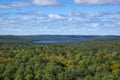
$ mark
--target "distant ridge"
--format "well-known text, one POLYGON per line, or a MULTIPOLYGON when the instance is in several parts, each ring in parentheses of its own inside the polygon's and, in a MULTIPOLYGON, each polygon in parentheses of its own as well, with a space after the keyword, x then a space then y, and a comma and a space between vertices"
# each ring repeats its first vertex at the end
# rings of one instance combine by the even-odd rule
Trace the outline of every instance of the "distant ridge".
POLYGON ((120 36, 112 35, 18 35, 20 36, 16 35, 0 35, 0 43, 32 43, 34 41, 39 40, 37 41, 42 40, 72 40, 76 41, 79 40, 94 39, 120 39, 120 36))

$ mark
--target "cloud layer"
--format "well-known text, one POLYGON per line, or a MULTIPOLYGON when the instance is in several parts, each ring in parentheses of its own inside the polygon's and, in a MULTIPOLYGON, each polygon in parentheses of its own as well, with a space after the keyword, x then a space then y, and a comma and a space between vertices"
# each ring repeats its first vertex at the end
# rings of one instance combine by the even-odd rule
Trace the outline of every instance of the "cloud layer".
POLYGON ((119 29, 120 31, 120 12, 118 11, 104 12, 92 13, 84 12, 86 13, 80 12, 74 12, 68 13, 64 15, 56 14, 46 14, 42 13, 39 11, 35 11, 31 12, 23 12, 25 13, 18 12, 13 14, 13 15, 17 15, 21 17, 9 17, 3 16, 2 20, 0 20, 1 29, 0 30, 0 34, 2 34, 2 31, 5 31, 12 34, 16 32, 16 33, 21 34, 26 34, 30 32, 30 34, 34 33, 35 34, 40 34, 38 33, 45 34, 63 34, 93 34, 93 33, 97 35, 101 34, 105 35, 106 34, 120 34, 119 29), (113 16, 113 15, 117 15, 118 16, 113 16), (62 33, 61 32, 62 30, 62 33))
MULTIPOLYGON (((8 4, 0 5, 0 9, 11 8, 11 7, 24 6, 29 6, 34 5, 41 6, 45 6, 56 5, 60 4, 60 0, 26 0, 23 2, 13 2, 8 4)), ((120 4, 120 0, 73 0, 73 3, 83 5, 94 5, 107 4, 120 4)))
POLYGON ((24 2, 12 2, 12 3, 1 5, 0 4, 0 9, 4 9, 9 8, 20 6, 30 6, 30 3, 24 2))
POLYGON ((33 5, 42 6, 47 6, 54 5, 58 5, 60 3, 56 0, 27 0, 23 2, 13 2, 8 4, 0 5, 0 9, 11 8, 11 7, 24 6, 29 6, 33 5))
POLYGON ((120 0, 76 0, 72 0, 72 2, 71 4, 71 0, 64 0, 66 1, 60 0, 21 0, 23 1, 15 2, 10 1, 6 2, 2 2, 7 4, 4 4, 0 3, 0 34, 44 34, 97 34, 111 34, 120 35, 120 11, 119 9, 120 5, 110 5, 104 6, 100 4, 120 4, 120 0), (85 5, 83 6, 78 6, 80 5, 85 5), (55 6, 55 5, 59 5, 60 6, 55 6), (90 6, 92 5, 94 5, 96 6, 90 6), (99 5, 100 6, 97 6, 95 5, 99 5))
POLYGON ((77 4, 83 4, 90 5, 103 4, 120 4, 120 0, 75 0, 73 1, 77 4))

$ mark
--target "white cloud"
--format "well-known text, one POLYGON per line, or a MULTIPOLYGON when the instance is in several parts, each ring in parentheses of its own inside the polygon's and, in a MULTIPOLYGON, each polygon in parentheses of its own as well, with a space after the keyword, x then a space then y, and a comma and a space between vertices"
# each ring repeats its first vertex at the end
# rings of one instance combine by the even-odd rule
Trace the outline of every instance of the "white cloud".
POLYGON ((44 6, 49 5, 57 5, 58 3, 58 1, 56 0, 32 0, 32 4, 36 5, 40 5, 44 6))
POLYGON ((68 23, 75 24, 79 23, 79 21, 73 18, 68 18, 67 21, 68 23))
POLYGON ((0 9, 3 9, 10 8, 10 6, 2 5, 0 5, 0 9))
POLYGON ((102 16, 102 14, 100 13, 87 13, 83 15, 85 19, 86 18, 93 18, 102 16))
POLYGON ((43 6, 54 5, 58 5, 60 3, 56 0, 27 0, 23 2, 13 2, 8 4, 0 5, 0 9, 4 9, 14 7, 21 6, 25 6, 36 5, 43 6))
POLYGON ((98 19, 96 18, 102 18, 106 16, 110 16, 117 15, 115 16, 120 15, 120 11, 108 11, 106 12, 73 12, 69 13, 66 15, 65 16, 69 17, 73 17, 87 19, 94 19, 92 18, 96 19, 94 18, 98 19))
MULTIPOLYGON (((0 5, 0 9, 4 9, 13 7, 22 6, 28 6, 32 5, 43 6, 56 5, 58 5, 60 0, 25 0, 22 2, 14 2, 2 5, 0 5)), ((77 4, 89 5, 93 5, 104 4, 120 4, 120 0, 74 0, 74 3, 77 4)))
POLYGON ((108 16, 107 15, 107 19, 111 21, 120 23, 120 17, 108 16))
POLYGON ((81 16, 83 15, 79 12, 75 12, 73 13, 68 13, 68 15, 66 15, 71 17, 72 16, 77 16, 75 17, 81 16))
POLYGON ((22 6, 29 6, 30 4, 26 2, 13 2, 8 4, 2 5, 0 5, 0 9, 4 9, 13 7, 22 6))
POLYGON ((48 17, 52 19, 63 19, 65 17, 62 16, 53 14, 49 14, 48 17))
POLYGON ((120 4, 120 0, 75 0, 73 1, 77 4, 84 4, 89 5, 102 4, 120 4))

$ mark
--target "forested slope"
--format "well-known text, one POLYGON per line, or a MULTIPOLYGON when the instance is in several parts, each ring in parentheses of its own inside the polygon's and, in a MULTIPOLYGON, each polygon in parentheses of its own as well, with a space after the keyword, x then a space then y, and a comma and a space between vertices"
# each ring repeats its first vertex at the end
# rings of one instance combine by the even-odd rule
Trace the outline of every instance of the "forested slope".
POLYGON ((10 43, 8 44, 13 43, 26 44, 33 43, 33 41, 48 40, 61 40, 76 41, 82 40, 97 39, 120 39, 120 36, 108 36, 110 35, 106 36, 94 35, 28 35, 24 36, 26 35, 22 35, 16 36, 18 35, 0 35, 0 43, 10 43))
POLYGON ((75 43, 70 43, 50 44, 0 44, 0 80, 120 80, 120 39, 115 39, 111 40, 107 39, 108 40, 95 39, 97 40, 89 40, 79 41, 75 43))
POLYGON ((10 43, 8 44, 12 43, 16 43, 20 44, 21 43, 22 44, 29 43, 33 42, 29 39, 25 38, 21 36, 8 35, 1 35, 0 38, 0 43, 8 43, 6 44, 10 43))

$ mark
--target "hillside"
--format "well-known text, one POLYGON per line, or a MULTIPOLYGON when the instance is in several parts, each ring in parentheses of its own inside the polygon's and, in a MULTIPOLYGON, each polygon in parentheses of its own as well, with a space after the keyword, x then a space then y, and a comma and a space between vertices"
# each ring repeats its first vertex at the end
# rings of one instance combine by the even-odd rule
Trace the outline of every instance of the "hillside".
POLYGON ((19 36, 7 35, 1 35, 0 38, 0 43, 30 43, 31 41, 27 39, 22 37, 23 36, 19 36))
POLYGON ((74 43, 64 43, 60 44, 56 43, 50 44, 31 44, 27 45, 15 44, 1 44, 0 47, 0 80, 120 80, 120 39, 96 39, 92 40, 82 40, 78 42, 74 43))
POLYGON ((0 38, 0 43, 33 43, 33 41, 48 40, 66 40, 77 41, 82 40, 97 39, 119 39, 120 37, 120 36, 104 36, 90 35, 30 35, 24 36, 20 35, 22 36, 8 35, 1 35, 0 38))

